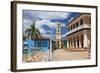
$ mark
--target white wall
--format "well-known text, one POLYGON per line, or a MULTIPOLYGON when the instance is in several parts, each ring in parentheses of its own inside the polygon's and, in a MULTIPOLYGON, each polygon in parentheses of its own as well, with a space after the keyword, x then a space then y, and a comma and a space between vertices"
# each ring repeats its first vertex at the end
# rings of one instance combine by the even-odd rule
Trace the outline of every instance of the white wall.
MULTIPOLYGON (((10 25, 10 7, 11 9, 10 5, 10 1, 12 0, 0 0, 0 73, 12 73, 10 70, 10 28, 11 30, 10 25)), ((47 73, 53 73, 51 72, 60 73, 88 73, 86 72, 91 73, 95 73, 93 72, 98 73, 100 72, 100 66, 99 67, 85 68, 69 69, 56 70, 52 70, 48 71, 50 70, 44 71, 35 71, 34 73, 42 73, 40 72, 47 73)), ((100 0, 96 1, 98 0, 38 0, 38 2, 40 1, 41 3, 41 1, 44 2, 49 2, 60 3, 75 4, 91 5, 99 5, 100 8, 99 1, 100 0)), ((99 56, 100 56, 100 45, 98 49, 99 53, 99 56)), ((100 38, 98 38, 98 43, 100 43, 100 38)), ((99 25, 98 26, 99 31, 98 29, 99 32, 100 30, 100 25, 99 25)), ((32 71, 30 72, 25 72, 28 73, 32 73, 34 72, 32 71)), ((97 37, 100 37, 100 33, 98 34, 99 36, 97 37)), ((33 0, 33 1, 37 1, 37 0, 33 0)), ((99 61, 100 61, 100 57, 99 57, 99 61)), ((99 23, 97 23, 100 24, 100 22, 100 20, 99 23)), ((99 11, 98 14, 100 11, 100 9, 99 11)), ((100 14, 98 15, 99 16, 100 16, 100 14)), ((100 18, 98 19, 99 21, 100 18)), ((100 62, 98 63, 100 64, 100 62)))

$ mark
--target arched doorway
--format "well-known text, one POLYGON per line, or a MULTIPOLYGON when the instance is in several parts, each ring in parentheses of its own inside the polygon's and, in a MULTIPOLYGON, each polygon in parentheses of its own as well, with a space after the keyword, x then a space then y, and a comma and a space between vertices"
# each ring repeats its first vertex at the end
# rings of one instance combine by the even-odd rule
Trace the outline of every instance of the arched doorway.
POLYGON ((75 37, 73 37, 74 45, 75 48, 76 46, 76 41, 75 37))
POLYGON ((83 34, 81 34, 80 36, 81 40, 80 38, 82 49, 83 47, 83 43, 84 45, 83 40, 83 34))
POLYGON ((77 34, 77 41, 76 39, 77 43, 77 47, 79 47, 79 36, 77 34))

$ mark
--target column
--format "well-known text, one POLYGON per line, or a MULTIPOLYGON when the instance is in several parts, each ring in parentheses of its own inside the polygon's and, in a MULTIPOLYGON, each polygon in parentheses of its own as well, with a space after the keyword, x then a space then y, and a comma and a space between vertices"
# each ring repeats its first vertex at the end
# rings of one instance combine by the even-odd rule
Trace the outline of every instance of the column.
POLYGON ((77 40, 78 42, 77 37, 75 37, 75 44, 77 49, 78 45, 77 40))
POLYGON ((81 36, 79 34, 79 48, 82 48, 81 41, 81 36))
POLYGON ((70 39, 68 39, 68 45, 70 49, 70 39))
POLYGON ((69 37, 69 48, 71 48, 71 39, 69 37))
POLYGON ((69 48, 69 40, 67 38, 67 48, 69 48))
POLYGON ((72 37, 70 40, 70 46, 72 49, 72 37))
POLYGON ((72 46, 74 49, 74 40, 72 36, 72 46))
POLYGON ((87 32, 88 31, 84 30, 84 45, 83 45, 85 49, 86 47, 87 49, 88 45, 87 43, 88 43, 87 39, 88 41, 87 36, 87 32))

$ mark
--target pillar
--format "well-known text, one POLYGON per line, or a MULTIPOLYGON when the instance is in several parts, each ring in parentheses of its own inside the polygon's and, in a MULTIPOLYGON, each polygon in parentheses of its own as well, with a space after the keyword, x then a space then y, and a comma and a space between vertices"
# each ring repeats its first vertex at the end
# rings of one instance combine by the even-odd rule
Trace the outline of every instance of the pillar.
POLYGON ((78 45, 77 40, 78 42, 77 37, 75 37, 75 44, 77 49, 78 45))
POLYGON ((74 49, 74 38, 72 36, 72 46, 74 49))
POLYGON ((70 40, 70 46, 72 49, 72 37, 70 40))
POLYGON ((68 39, 69 47, 70 49, 70 39, 68 39))
POLYGON ((84 46, 83 44, 84 48, 88 48, 88 44, 86 43, 88 43, 87 32, 88 31, 84 30, 84 35, 83 33, 84 37, 84 46))
POLYGON ((79 48, 82 48, 81 41, 81 36, 79 34, 79 48))
POLYGON ((67 48, 69 48, 69 40, 67 38, 67 48))
POLYGON ((69 37, 69 48, 71 48, 71 39, 69 37))

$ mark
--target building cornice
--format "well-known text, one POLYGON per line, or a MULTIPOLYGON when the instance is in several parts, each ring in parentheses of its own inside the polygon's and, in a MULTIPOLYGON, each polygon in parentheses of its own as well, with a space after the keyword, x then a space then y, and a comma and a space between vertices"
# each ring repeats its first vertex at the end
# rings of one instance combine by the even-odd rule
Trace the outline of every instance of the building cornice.
POLYGON ((82 25, 74 29, 67 32, 66 35, 68 35, 81 30, 86 29, 91 29, 91 27, 89 25, 85 24, 83 25, 82 25))
POLYGON ((67 27, 71 24, 76 20, 77 20, 82 17, 84 17, 84 15, 90 15, 90 13, 79 13, 81 14, 76 17, 66 25, 67 27))

